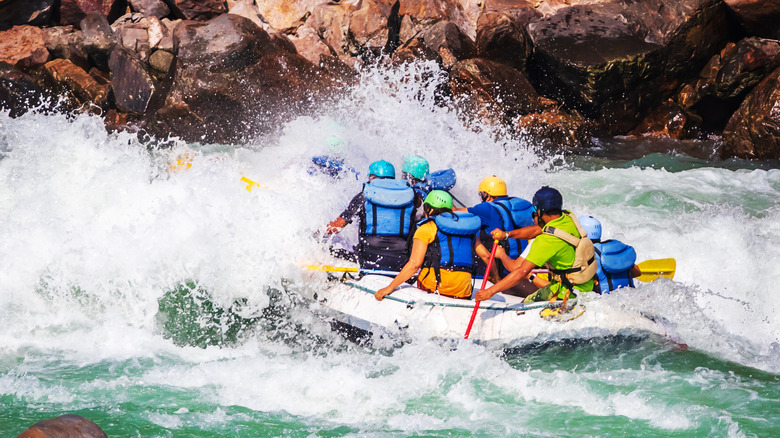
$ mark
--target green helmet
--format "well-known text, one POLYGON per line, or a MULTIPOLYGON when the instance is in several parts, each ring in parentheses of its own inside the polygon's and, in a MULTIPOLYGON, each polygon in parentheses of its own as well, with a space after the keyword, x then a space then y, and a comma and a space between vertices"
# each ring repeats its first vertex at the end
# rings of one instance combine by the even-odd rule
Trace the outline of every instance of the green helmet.
POLYGON ((421 180, 427 176, 429 172, 429 165, 428 161, 421 157, 417 156, 407 156, 404 161, 402 172, 407 174, 411 176, 416 179, 421 180))
POLYGON ((395 169, 393 165, 389 162, 384 160, 374 161, 369 167, 368 172, 369 176, 373 175, 382 178, 395 178, 395 169))
POLYGON ((428 205, 433 208, 447 208, 451 209, 453 205, 453 200, 451 195, 445 191, 439 190, 432 190, 426 197, 424 203, 428 205))

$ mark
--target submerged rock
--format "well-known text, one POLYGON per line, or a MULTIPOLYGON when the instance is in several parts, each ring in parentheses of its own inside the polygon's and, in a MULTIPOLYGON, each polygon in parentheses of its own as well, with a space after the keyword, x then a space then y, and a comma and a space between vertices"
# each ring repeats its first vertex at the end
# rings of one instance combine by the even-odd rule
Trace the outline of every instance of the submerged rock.
POLYGON ((65 415, 58 417, 38 422, 18 436, 18 438, 68 438, 72 437, 85 438, 107 438, 106 433, 95 423, 88 419, 78 415, 65 415))

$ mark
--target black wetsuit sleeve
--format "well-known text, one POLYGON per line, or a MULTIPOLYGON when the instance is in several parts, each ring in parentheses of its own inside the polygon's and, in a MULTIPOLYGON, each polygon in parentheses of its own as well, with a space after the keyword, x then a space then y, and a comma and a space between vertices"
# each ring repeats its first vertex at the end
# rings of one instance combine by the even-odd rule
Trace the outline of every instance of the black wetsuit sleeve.
POLYGON ((364 194, 361 192, 354 196, 347 207, 339 216, 348 223, 352 223, 354 219, 360 217, 365 208, 365 199, 364 194))

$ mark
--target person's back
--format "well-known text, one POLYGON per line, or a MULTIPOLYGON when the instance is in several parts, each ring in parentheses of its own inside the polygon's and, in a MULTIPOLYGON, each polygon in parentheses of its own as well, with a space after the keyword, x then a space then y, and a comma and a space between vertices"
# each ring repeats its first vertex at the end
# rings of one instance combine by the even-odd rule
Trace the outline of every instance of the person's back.
POLYGON ((597 290, 604 295, 622 287, 634 287, 633 279, 636 256, 634 248, 618 240, 611 239, 602 241, 602 225, 597 219, 591 216, 584 216, 580 220, 582 226, 587 232, 588 237, 593 241, 598 267, 597 274, 598 286, 597 290))
POLYGON ((404 181, 391 179, 376 179, 365 184, 363 192, 365 200, 361 221, 359 239, 358 258, 361 268, 391 271, 399 271, 409 258, 408 238, 413 230, 414 192, 404 181))
POLYGON ((455 213, 445 212, 421 222, 413 238, 424 241, 428 244, 425 261, 418 277, 421 287, 432 292, 437 291, 443 295, 465 298, 471 297, 471 283, 475 268, 475 260, 476 256, 474 250, 480 227, 480 219, 474 215, 466 212, 455 213))
MULTIPOLYGON (((478 194, 483 202, 467 209, 467 211, 476 215, 482 220, 482 231, 480 235, 481 242, 487 247, 492 247, 493 238, 490 233, 496 230, 500 230, 505 232, 533 225, 534 221, 531 215, 532 209, 532 204, 524 199, 508 196, 506 182, 495 176, 484 177, 478 188, 478 194)), ((525 249, 528 244, 528 240, 522 239, 507 238, 500 240, 500 244, 508 256, 513 259, 517 259, 525 249)), ((497 264, 499 277, 506 275, 508 271, 499 260, 497 264)), ((484 272, 485 267, 481 262, 477 272, 484 272)))
POLYGON ((368 179, 361 192, 354 196, 348 206, 337 219, 328 224, 328 234, 337 233, 345 226, 358 219, 359 223, 359 241, 354 251, 361 268, 391 271, 399 271, 409 256, 408 239, 413 230, 414 192, 405 181, 395 179, 395 170, 392 164, 383 160, 370 164, 368 179))

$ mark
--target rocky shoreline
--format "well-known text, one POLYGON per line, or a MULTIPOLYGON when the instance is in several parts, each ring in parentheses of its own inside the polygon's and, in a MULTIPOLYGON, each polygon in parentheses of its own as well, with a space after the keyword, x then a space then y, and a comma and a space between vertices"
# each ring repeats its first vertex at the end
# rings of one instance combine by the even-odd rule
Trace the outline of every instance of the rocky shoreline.
POLYGON ((478 0, 199 0, 0 0, 0 107, 16 117, 37 106, 51 111, 85 111, 102 115, 108 129, 131 129, 161 138, 173 135, 192 142, 237 143, 271 131, 290 116, 314 112, 320 103, 339 94, 358 79, 358 69, 378 63, 391 65, 419 59, 437 62, 447 74, 441 78, 441 105, 457 105, 465 120, 475 117, 533 135, 549 147, 584 148, 594 136, 635 135, 688 139, 722 135, 721 158, 780 159, 780 2, 776 0, 478 0))

